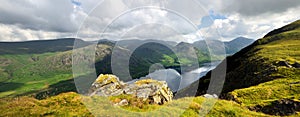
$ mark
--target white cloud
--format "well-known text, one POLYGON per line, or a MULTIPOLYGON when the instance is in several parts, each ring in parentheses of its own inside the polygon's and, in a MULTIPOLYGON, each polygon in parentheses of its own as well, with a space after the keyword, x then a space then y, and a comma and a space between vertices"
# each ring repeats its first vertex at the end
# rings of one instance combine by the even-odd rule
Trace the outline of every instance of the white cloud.
POLYGON ((38 39, 60 37, 67 37, 76 33, 84 18, 87 18, 82 26, 78 36, 90 40, 99 39, 101 34, 108 25, 120 15, 126 13, 111 26, 108 32, 104 32, 104 37, 116 39, 125 34, 128 38, 143 38, 150 37, 152 32, 153 38, 161 38, 179 41, 195 41, 199 39, 194 33, 201 33, 204 38, 211 39, 221 38, 215 35, 221 35, 225 40, 229 40, 239 36, 244 36, 252 38, 259 38, 275 28, 278 28, 300 18, 298 14, 300 2, 289 0, 280 0, 276 1, 270 0, 263 0, 245 1, 231 0, 227 1, 219 0, 210 1, 204 0, 116 0, 74 0, 80 4, 74 5, 71 0, 45 0, 41 1, 23 0, 15 0, 13 1, 2 1, 0 5, 0 25, 1 37, 0 41, 12 41, 38 39), (202 18, 209 15, 210 10, 216 11, 215 13, 227 17, 223 19, 215 19, 212 26, 201 29, 195 32, 193 25, 200 25, 202 18), (134 9, 142 6, 151 6, 162 7, 163 9, 152 8, 152 11, 147 7, 134 9), (129 31, 129 35, 124 33, 129 31), (145 26, 144 28, 137 26, 145 26), (147 26, 142 24, 149 24, 147 26), (88 15, 91 10, 92 12, 88 15))
POLYGON ((73 37, 75 36, 71 33, 69 33, 53 32, 38 30, 24 29, 17 27, 19 26, 14 25, 0 24, 0 33, 1 31, 0 37, 0 41, 8 42, 11 41, 20 41, 33 40, 50 39, 65 38, 69 37, 73 37))
MULTIPOLYGON (((79 35, 88 35, 85 33, 98 32, 100 34, 105 30, 104 34, 110 34, 103 37, 104 38, 112 39, 118 38, 116 39, 124 38, 137 38, 142 39, 146 38, 159 39, 164 39, 178 35, 181 35, 185 33, 189 33, 193 31, 198 30, 189 21, 177 14, 171 13, 167 10, 156 7, 142 7, 144 8, 139 8, 124 12, 120 15, 114 19, 107 19, 107 21, 103 21, 103 17, 101 20, 100 16, 89 16, 84 23, 83 28, 80 30, 79 35), (126 37, 121 36, 126 35, 126 37), (91 29, 93 30, 88 30, 91 29)), ((173 41, 178 41, 177 39, 173 41)), ((84 37, 80 37, 84 39, 84 37)))
POLYGON ((275 0, 277 1, 271 0, 231 0, 227 0, 222 2, 223 6, 222 8, 221 6, 221 10, 226 13, 238 13, 245 16, 255 16, 263 14, 274 14, 281 13, 285 12, 291 8, 299 7, 300 3, 298 0, 275 0))
POLYGON ((75 31, 78 25, 76 21, 76 19, 72 19, 72 15, 74 14, 74 9, 73 5, 70 1, 52 0, 33 1, 29 0, 16 0, 12 1, 2 1, 0 7, 0 22, 4 24, 10 24, 17 25, 22 28, 26 29, 41 30, 51 31, 64 32, 70 32, 75 31))
POLYGON ((300 19, 300 15, 296 12, 300 11, 300 7, 296 8, 292 8, 287 11, 281 13, 265 14, 258 15, 254 16, 244 16, 238 13, 232 13, 228 15, 227 14, 227 19, 218 19, 214 20, 213 26, 206 28, 200 29, 201 32, 205 34, 204 38, 209 39, 217 39, 221 36, 224 40, 230 40, 240 36, 244 36, 249 38, 258 39, 262 37, 267 33, 277 28, 279 28, 292 22, 296 20, 300 19), (208 30, 217 30, 220 32, 218 33, 214 33, 213 32, 208 30))

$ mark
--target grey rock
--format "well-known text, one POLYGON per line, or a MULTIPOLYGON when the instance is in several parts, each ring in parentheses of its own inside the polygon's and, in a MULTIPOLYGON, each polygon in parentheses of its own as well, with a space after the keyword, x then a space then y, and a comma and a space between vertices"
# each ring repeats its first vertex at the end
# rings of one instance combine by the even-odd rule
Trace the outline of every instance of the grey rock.
POLYGON ((119 103, 113 104, 116 106, 125 106, 129 104, 127 100, 125 99, 121 100, 119 103))
POLYGON ((101 74, 95 81, 92 85, 89 92, 90 92, 91 97, 92 95, 107 96, 116 96, 122 94, 124 90, 122 87, 126 86, 124 85, 126 84, 120 81, 119 82, 119 78, 113 75, 103 75, 101 74))
POLYGON ((280 61, 276 64, 279 66, 284 66, 290 68, 292 67, 288 62, 284 61, 280 61))
POLYGON ((169 87, 173 92, 177 92, 179 88, 181 80, 182 79, 181 76, 176 70, 172 69, 165 69, 161 70, 158 70, 152 73, 151 73, 145 77, 141 78, 142 79, 152 78, 152 79, 160 81, 166 81, 169 87))
POLYGON ((90 89, 89 94, 91 96, 95 95, 102 96, 117 96, 123 94, 128 94, 140 99, 143 99, 143 101, 150 100, 151 103, 156 104, 163 104, 172 100, 173 96, 173 93, 169 87, 168 88, 167 82, 163 81, 159 81, 152 79, 145 79, 139 80, 129 84, 123 83, 121 80, 120 82, 118 77, 113 75, 103 75, 101 74, 95 81, 92 85, 90 89))
POLYGON ((219 97, 215 94, 210 95, 212 94, 206 94, 204 95, 203 96, 203 97, 208 98, 217 98, 219 97))
POLYGON ((292 65, 294 68, 300 68, 300 64, 296 62, 292 65))

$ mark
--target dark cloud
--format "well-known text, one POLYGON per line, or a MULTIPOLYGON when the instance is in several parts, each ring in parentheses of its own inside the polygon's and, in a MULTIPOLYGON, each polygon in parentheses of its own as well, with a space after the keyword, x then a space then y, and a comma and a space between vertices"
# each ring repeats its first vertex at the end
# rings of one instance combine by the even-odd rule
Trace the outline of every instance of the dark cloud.
POLYGON ((226 13, 238 13, 245 16, 254 16, 262 14, 271 13, 269 14, 276 13, 281 13, 286 11, 291 8, 299 7, 300 5, 300 1, 298 0, 226 0, 228 1, 223 1, 223 6, 222 11, 226 13))

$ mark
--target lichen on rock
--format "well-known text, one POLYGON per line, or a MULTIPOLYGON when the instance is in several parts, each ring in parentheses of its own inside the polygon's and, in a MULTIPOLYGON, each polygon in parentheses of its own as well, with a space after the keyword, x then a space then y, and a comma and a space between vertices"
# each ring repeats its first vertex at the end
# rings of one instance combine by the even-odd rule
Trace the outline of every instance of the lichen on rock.
POLYGON ((99 76, 92 85, 89 92, 90 92, 90 95, 108 96, 114 96, 119 95, 123 93, 123 89, 122 87, 126 86, 124 85, 126 84, 121 81, 120 82, 118 77, 114 75, 106 74, 107 75, 100 74, 99 76))
POLYGON ((101 74, 95 81, 92 85, 90 89, 90 96, 96 95, 101 96, 107 96, 105 97, 112 96, 118 96, 123 94, 127 95, 131 95, 136 98, 141 99, 144 101, 149 101, 150 104, 163 104, 172 100, 173 96, 172 92, 165 81, 160 81, 151 79, 151 78, 139 80, 129 84, 123 83, 122 80, 121 82, 117 76, 108 74, 105 75, 101 74))

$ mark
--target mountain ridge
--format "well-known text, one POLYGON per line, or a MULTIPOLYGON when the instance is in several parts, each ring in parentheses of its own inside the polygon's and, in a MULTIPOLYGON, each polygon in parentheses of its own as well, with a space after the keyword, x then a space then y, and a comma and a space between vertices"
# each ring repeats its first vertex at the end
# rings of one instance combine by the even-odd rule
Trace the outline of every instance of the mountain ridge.
MULTIPOLYGON (((288 106, 288 104, 283 104, 279 105, 278 102, 285 100, 292 100, 292 103, 298 104, 300 96, 299 84, 294 83, 300 81, 300 69, 290 65, 299 63, 300 58, 299 48, 300 50, 300 20, 283 27, 283 28, 292 29, 294 30, 280 30, 282 31, 275 30, 276 34, 274 33, 267 34, 264 38, 259 39, 252 44, 233 55, 226 58, 214 71, 222 70, 225 63, 227 64, 224 84, 220 98, 228 100, 232 100, 254 111, 263 112, 267 114, 285 116, 298 113, 297 107, 288 106), (279 107, 286 108, 277 113, 275 113, 273 109, 279 107), (281 63, 287 63, 285 64, 279 64, 281 63)), ((197 82, 199 85, 197 93, 198 96, 207 93, 207 91, 212 71, 197 82)), ((218 89, 210 89, 210 93, 214 93, 218 89)), ((217 80, 222 81, 221 76, 217 80)))
MULTIPOLYGON (((234 59, 240 58, 253 56, 255 54, 253 53, 249 54, 251 55, 247 55, 247 53, 252 52, 256 52, 260 50, 261 50, 261 48, 257 48, 255 49, 256 46, 265 45, 274 41, 282 40, 286 38, 278 38, 283 36, 279 35, 282 33, 287 33, 283 31, 284 32, 277 33, 277 35, 270 36, 266 36, 263 38, 256 41, 252 44, 243 49, 235 54, 231 56, 229 56, 222 62, 228 62, 226 63, 232 66, 226 68, 227 72, 232 70, 232 69, 237 67, 238 66, 242 64, 237 63, 234 59)), ((290 25, 285 26, 285 27, 289 26, 293 24, 298 24, 296 27, 300 27, 300 25, 300 20, 299 20, 295 22, 290 24, 290 25)), ((296 32, 296 39, 300 37, 300 34, 296 32)), ((206 78, 210 75, 208 75, 204 77, 206 78)), ((291 37, 295 36, 295 35, 291 35, 293 36, 291 37)), ((262 61, 264 61, 263 59, 262 61)))

